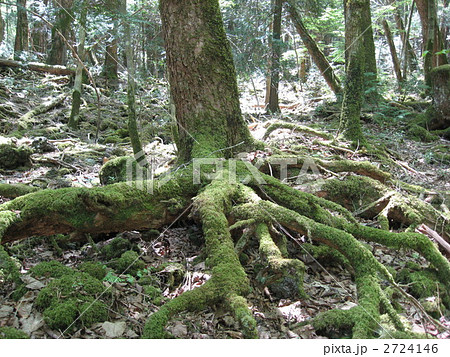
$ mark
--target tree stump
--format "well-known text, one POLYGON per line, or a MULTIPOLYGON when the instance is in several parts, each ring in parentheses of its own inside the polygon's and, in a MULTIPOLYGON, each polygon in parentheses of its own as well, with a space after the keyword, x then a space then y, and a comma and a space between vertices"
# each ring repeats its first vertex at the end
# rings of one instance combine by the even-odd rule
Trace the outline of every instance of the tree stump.
POLYGON ((431 80, 434 112, 429 124, 431 130, 443 130, 450 127, 450 64, 446 64, 435 68, 431 72, 431 80))

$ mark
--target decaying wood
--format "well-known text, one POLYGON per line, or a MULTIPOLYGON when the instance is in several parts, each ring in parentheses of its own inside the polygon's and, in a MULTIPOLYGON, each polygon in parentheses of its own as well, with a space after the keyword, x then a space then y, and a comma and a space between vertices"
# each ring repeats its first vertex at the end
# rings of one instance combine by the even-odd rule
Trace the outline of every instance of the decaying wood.
POLYGON ((434 240, 449 254, 450 254, 450 244, 441 236, 435 231, 426 225, 422 223, 415 231, 423 234, 434 240))
POLYGON ((10 60, 0 59, 0 67, 7 67, 18 68, 35 71, 40 72, 48 73, 58 75, 68 75, 73 76, 75 73, 75 71, 64 66, 54 65, 49 65, 41 63, 29 62, 31 63, 24 63, 16 61, 10 60))
POLYGON ((64 101, 67 96, 67 93, 63 93, 58 96, 39 105, 22 116, 18 120, 18 124, 21 129, 26 129, 34 116, 45 113, 59 105, 64 101))

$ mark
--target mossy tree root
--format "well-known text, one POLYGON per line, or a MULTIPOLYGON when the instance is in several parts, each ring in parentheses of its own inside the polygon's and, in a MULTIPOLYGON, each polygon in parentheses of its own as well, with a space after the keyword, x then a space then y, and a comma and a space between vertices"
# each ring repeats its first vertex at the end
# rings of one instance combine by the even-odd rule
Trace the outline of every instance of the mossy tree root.
POLYGON ((160 338, 164 336, 164 326, 173 314, 185 310, 201 310, 214 303, 223 303, 229 307, 241 325, 245 338, 257 338, 256 323, 243 296, 249 293, 250 287, 247 277, 235 251, 226 216, 232 206, 231 200, 237 193, 237 185, 231 185, 226 181, 214 180, 198 195, 194 199, 192 215, 201 222, 206 244, 207 258, 206 263, 212 270, 212 278, 201 287, 183 294, 169 302, 149 318, 144 331, 144 338, 160 338))
POLYGON ((233 208, 233 216, 245 219, 250 216, 268 224, 278 223, 309 237, 314 240, 328 245, 336 249, 348 259, 355 272, 357 290, 358 294, 358 315, 353 326, 353 338, 367 338, 372 337, 379 324, 381 292, 377 275, 379 271, 385 276, 390 277, 389 281, 393 281, 392 277, 385 267, 376 260, 370 251, 350 234, 338 229, 314 221, 293 211, 268 201, 261 201, 256 204, 242 204, 233 208))
POLYGON ((266 258, 271 272, 276 276, 271 280, 275 279, 279 280, 280 278, 285 277, 293 278, 298 288, 298 296, 305 298, 306 294, 303 288, 303 279, 305 268, 304 264, 299 259, 288 259, 283 256, 280 250, 273 240, 270 233, 267 225, 263 223, 259 223, 256 227, 255 234, 259 242, 259 251, 262 256, 266 258))
POLYGON ((448 279, 450 275, 450 264, 446 258, 440 253, 438 249, 429 238, 419 233, 407 232, 396 233, 357 224, 349 211, 337 204, 294 189, 265 174, 264 177, 268 185, 260 186, 256 183, 251 182, 250 184, 264 193, 269 198, 280 205, 309 218, 319 223, 342 230, 354 236, 355 238, 381 244, 392 249, 410 249, 414 250, 420 254, 432 264, 438 271, 438 275, 442 283, 450 288, 450 283, 448 279), (329 210, 340 214, 332 214, 329 210))
POLYGON ((190 198, 199 190, 192 182, 192 175, 180 173, 165 183, 154 182, 152 192, 143 188, 150 187, 150 181, 120 183, 103 187, 93 188, 66 188, 55 190, 43 190, 19 197, 0 206, 0 242, 5 243, 33 236, 46 236, 70 233, 75 231, 94 234, 100 233, 121 232, 126 230, 158 228, 173 221, 190 203, 190 198))

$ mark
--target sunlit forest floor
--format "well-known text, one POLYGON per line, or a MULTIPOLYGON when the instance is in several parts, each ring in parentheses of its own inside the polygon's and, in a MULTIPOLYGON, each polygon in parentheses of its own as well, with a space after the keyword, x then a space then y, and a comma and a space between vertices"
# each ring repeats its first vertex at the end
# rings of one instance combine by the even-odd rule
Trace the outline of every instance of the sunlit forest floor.
MULTIPOLYGON (((109 309, 109 321, 63 333, 65 338, 138 338, 149 315, 166 300, 203 284, 210 277, 205 266, 201 230, 190 221, 180 220, 159 237, 159 232, 126 232, 115 235, 94 237, 88 242, 67 237, 32 238, 6 246, 7 250, 19 263, 28 291, 19 301, 13 300, 9 284, 0 284, 0 325, 19 327, 33 338, 58 338, 62 331, 52 330, 44 323, 42 313, 34 307, 35 298, 50 280, 31 277, 27 271, 40 262, 55 260, 74 268, 87 261, 99 262, 108 268, 110 263, 107 246, 118 247, 118 253, 132 249, 141 254, 146 266, 136 274, 120 274, 111 269, 103 279, 103 285, 113 285, 113 299, 109 309), (157 291, 147 288, 142 275, 151 276, 152 284, 160 286, 157 291)), ((91 187, 100 185, 98 174, 102 165, 115 157, 132 154, 126 123, 126 93, 123 87, 107 92, 100 88, 100 104, 96 99, 95 88, 86 85, 81 114, 80 131, 75 132, 67 127, 71 101, 71 85, 67 77, 3 70, 0 75, 0 144, 12 142, 33 148, 32 161, 23 167, 11 170, 0 169, 0 183, 22 183, 42 188, 91 187), (33 118, 25 130, 18 127, 19 118, 44 101, 56 97, 62 93, 68 94, 62 105, 33 118)), ((425 105, 413 100, 411 105, 388 101, 363 112, 364 131, 370 142, 390 153, 390 163, 363 149, 353 149, 343 141, 337 149, 324 145, 320 138, 286 129, 275 130, 265 141, 272 147, 254 155, 270 155, 274 147, 288 153, 294 150, 310 157, 331 160, 340 158, 372 162, 401 181, 422 186, 430 191, 440 191, 446 204, 450 198, 450 142, 441 138, 422 141, 408 131, 410 119, 425 109, 425 105)), ((305 291, 312 299, 300 300, 289 296, 289 290, 275 292, 266 288, 258 272, 262 263, 256 242, 249 245, 244 265, 255 290, 248 298, 257 321, 260 338, 325 338, 306 321, 321 312, 334 308, 349 309, 356 304, 356 290, 350 273, 339 263, 330 265, 328 260, 312 259, 302 248, 303 237, 297 237, 299 241, 288 241, 288 252, 306 264, 305 291)), ((268 125, 277 120, 306 125, 332 134, 336 134, 339 124, 339 107, 319 79, 315 86, 283 84, 280 93, 281 114, 266 115, 263 109, 264 81, 255 79, 256 94, 250 81, 241 82, 243 113, 255 138, 262 139, 268 125)), ((171 140, 172 124, 166 87, 163 82, 150 79, 137 92, 140 132, 146 151, 159 173, 172 167, 177 151, 171 140)), ((199 313, 185 313, 173 319, 167 330, 178 338, 242 338, 238 324, 229 313, 218 308, 199 313)), ((372 244, 372 250, 378 259, 399 271, 410 265, 428 266, 415 252, 394 251, 372 244)), ((412 325, 414 332, 427 332, 440 338, 450 338, 450 333, 439 333, 422 318, 411 303, 400 298, 402 314, 412 325)), ((342 178, 349 173, 312 175, 300 185, 293 177, 287 183, 305 190, 318 179, 342 178)), ((445 317, 438 313, 441 323, 450 327, 449 316, 445 317)), ((421 199, 431 203, 434 195, 421 195, 421 199)), ((366 225, 378 226, 376 221, 361 221, 366 225)), ((0 204, 8 199, 0 196, 0 204)), ((437 297, 429 296, 430 303, 437 297)))

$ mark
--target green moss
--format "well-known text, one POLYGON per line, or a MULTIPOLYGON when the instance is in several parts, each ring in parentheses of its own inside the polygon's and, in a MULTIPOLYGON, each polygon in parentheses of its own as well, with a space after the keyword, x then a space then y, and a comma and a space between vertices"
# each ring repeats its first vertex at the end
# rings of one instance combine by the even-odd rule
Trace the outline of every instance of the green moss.
POLYGON ((351 336, 352 329, 354 325, 354 316, 352 310, 331 310, 324 312, 320 313, 313 319, 311 323, 319 335, 323 335, 332 338, 341 338, 344 336, 351 336))
POLYGON ((419 125, 413 124, 408 130, 407 135, 414 140, 418 141, 427 142, 431 142, 435 141, 439 139, 436 135, 432 134, 427 130, 419 125))
POLYGON ((128 274, 135 275, 137 272, 145 267, 145 263, 140 259, 138 254, 134 251, 127 251, 122 254, 120 258, 110 262, 110 266, 119 274, 123 274, 127 273, 128 274))
POLYGON ((414 265, 410 265, 410 266, 399 271, 396 278, 399 283, 407 284, 408 290, 414 297, 418 298, 437 297, 439 296, 446 307, 450 309, 450 300, 448 291, 443 284, 438 281, 438 277, 435 271, 431 269, 424 269, 420 267, 417 271, 411 270, 418 267, 414 265))
POLYGON ((69 299, 57 304, 53 304, 46 309, 43 314, 44 320, 49 327, 53 329, 64 331, 71 326, 75 327, 75 321, 78 315, 77 303, 75 299, 69 299))
MULTIPOLYGON (((38 308, 45 309, 59 302, 64 299, 77 298, 75 299, 83 300, 85 296, 95 297, 105 292, 105 288, 101 282, 88 274, 83 272, 73 272, 72 274, 68 274, 52 281, 44 288, 40 291, 36 299, 35 303, 38 308)), ((104 294, 105 298, 108 294, 104 294)))
POLYGON ((15 283, 19 286, 23 283, 20 278, 20 274, 19 267, 13 259, 9 255, 5 250, 3 246, 0 245, 0 276, 7 281, 11 281, 15 283))
POLYGON ((109 316, 108 315, 108 309, 107 305, 103 302, 98 300, 95 300, 91 298, 84 302, 78 303, 77 306, 78 312, 78 316, 80 316, 80 320, 83 325, 87 327, 91 326, 95 323, 107 321, 109 316))
POLYGON ((73 274, 75 271, 70 268, 57 261, 53 260, 48 262, 42 262, 38 264, 30 269, 31 274, 35 277, 56 278, 60 278, 63 276, 73 274))
POLYGON ((33 152, 29 147, 22 146, 18 147, 14 145, 10 144, 0 144, 0 169, 15 169, 21 166, 28 165, 30 164, 29 158, 33 152))
POLYGON ((0 339, 29 339, 29 336, 24 332, 15 328, 11 327, 0 327, 0 339))
POLYGON ((104 257, 108 260, 109 260, 120 257, 124 252, 129 250, 133 247, 132 246, 130 241, 121 237, 116 237, 108 244, 103 247, 102 246, 101 252, 104 257))
POLYGON ((388 190, 379 182, 368 177, 360 176, 347 176, 344 180, 334 179, 326 181, 322 188, 327 194, 327 199, 337 203, 350 210, 354 211, 375 201, 381 197, 388 190))
POLYGON ((136 160, 132 157, 128 156, 124 156, 115 158, 108 161, 103 165, 99 173, 99 177, 101 184, 106 185, 113 184, 113 183, 129 181, 140 179, 140 180, 145 179, 143 180, 149 179, 151 175, 144 168, 140 167, 136 160))
POLYGON ((77 268, 81 271, 86 273, 99 280, 103 280, 107 273, 107 271, 106 267, 102 264, 98 262, 84 262, 77 268))
POLYGON ((39 190, 39 188, 23 184, 6 184, 0 183, 0 196, 1 196, 9 198, 15 198, 29 193, 34 192, 39 190))
POLYGON ((144 287, 144 291, 145 295, 149 298, 152 303, 156 305, 160 305, 161 304, 163 299, 162 292, 159 288, 149 285, 145 286, 144 287))
POLYGON ((302 248, 320 262, 332 265, 333 264, 341 264, 345 266, 350 264, 348 260, 345 256, 335 249, 323 244, 319 245, 315 245, 307 243, 302 244, 302 248))

